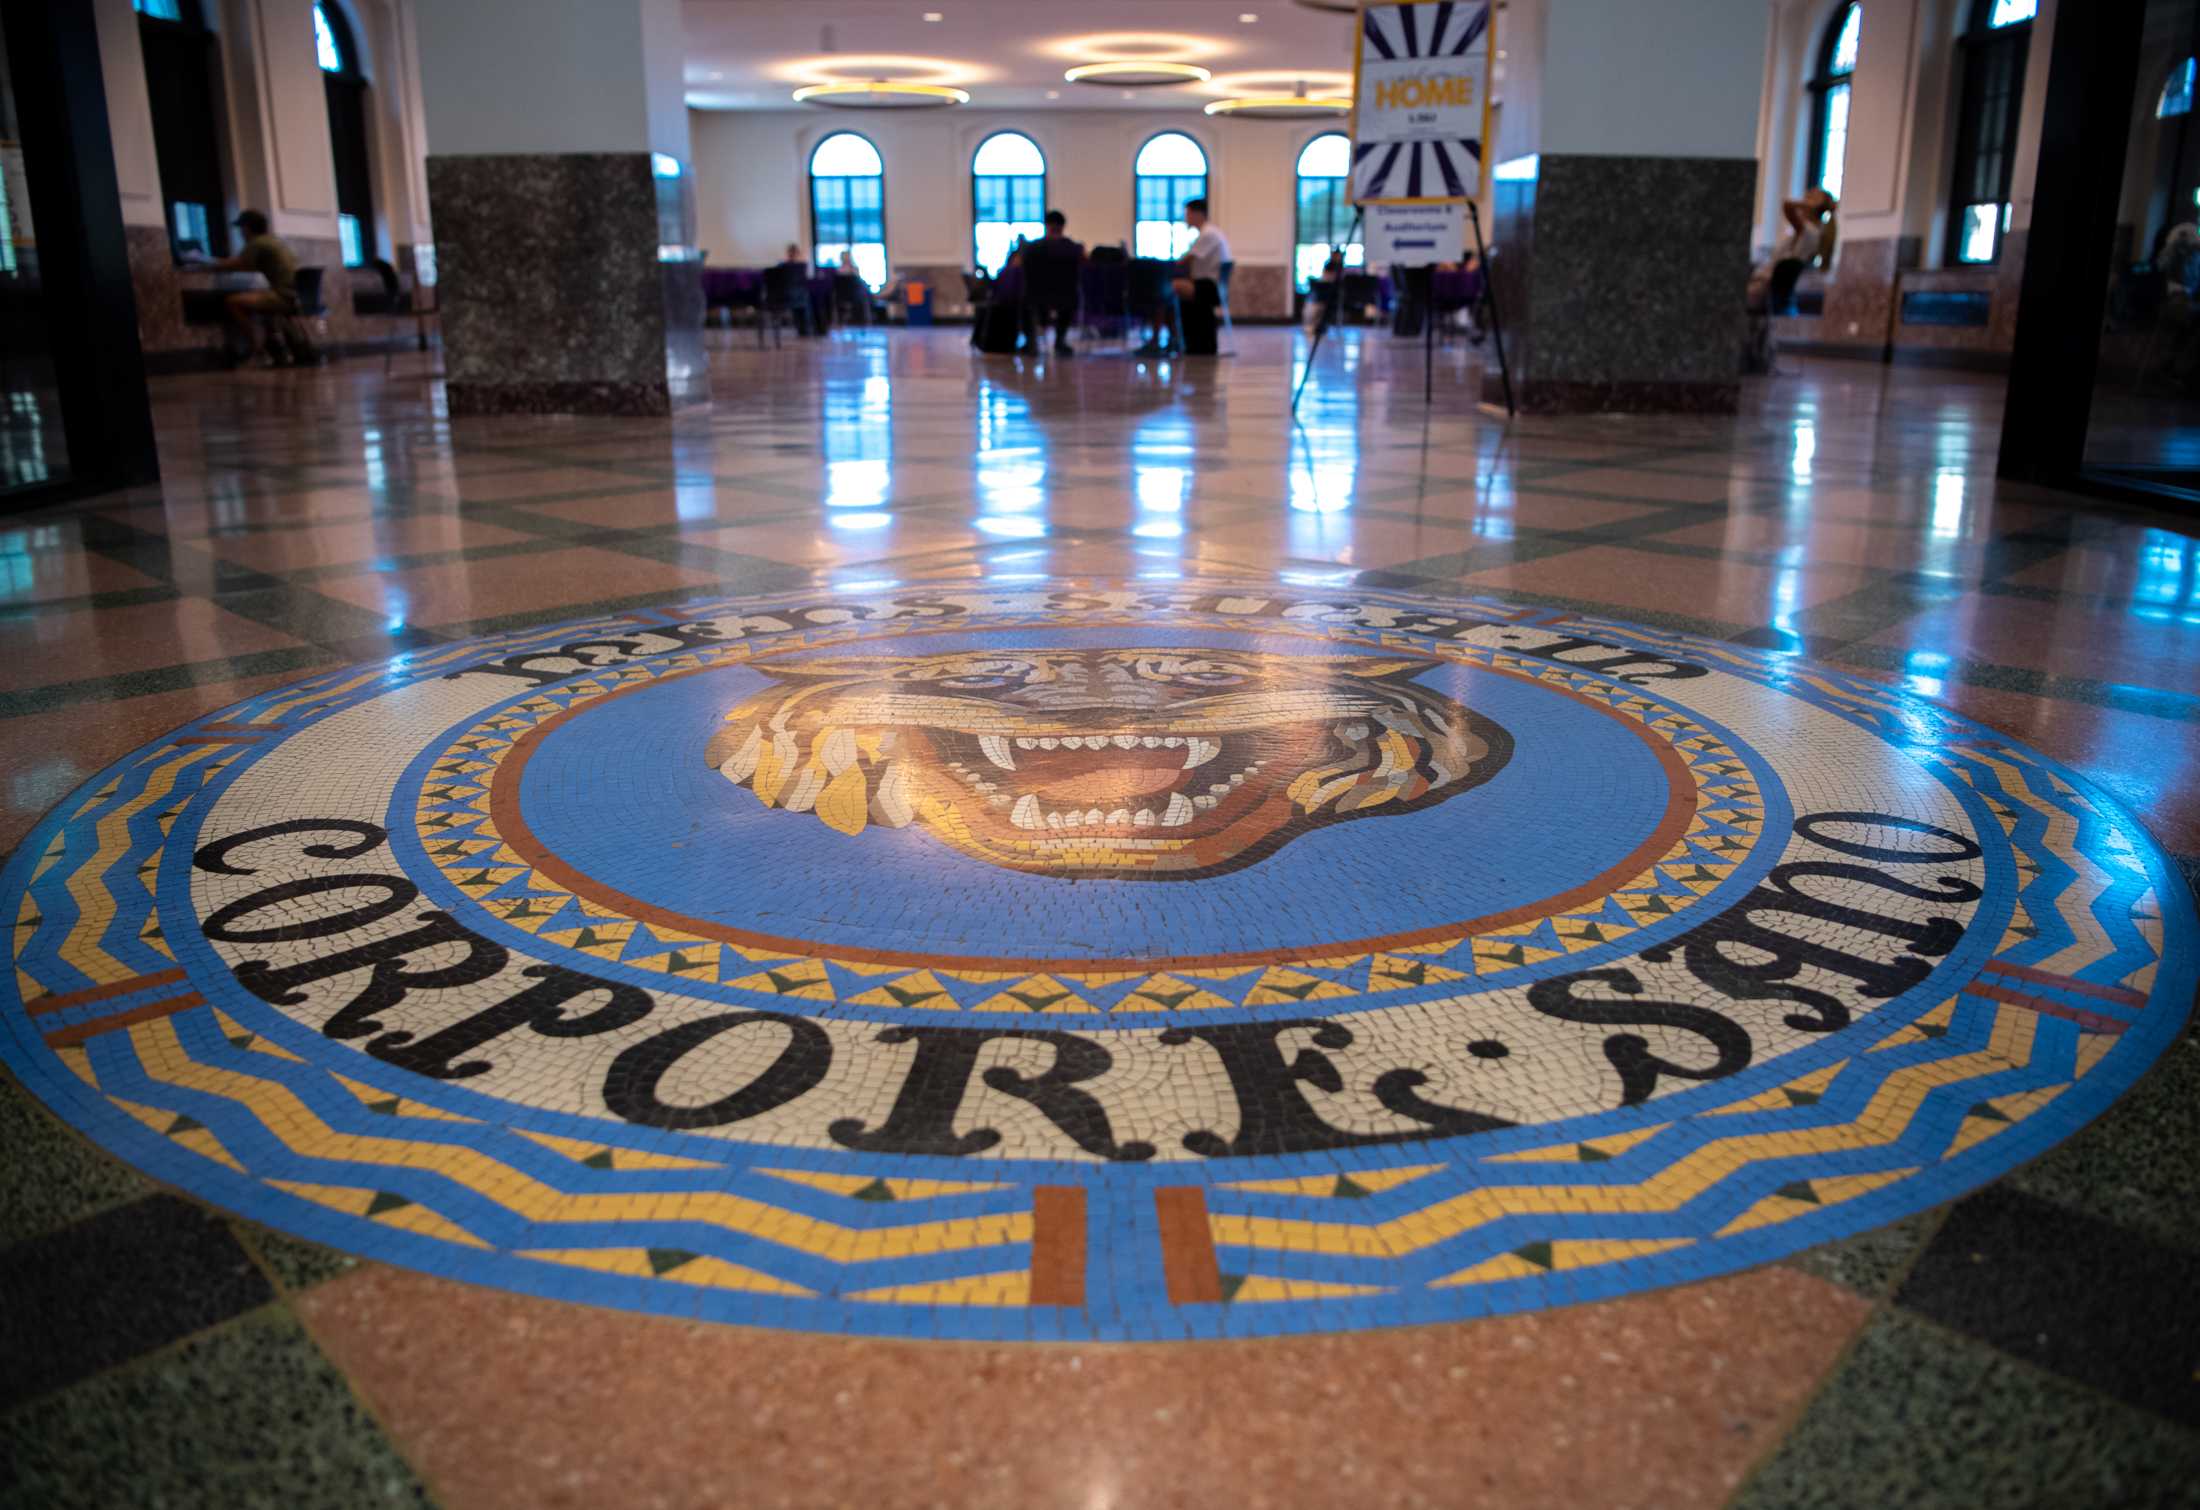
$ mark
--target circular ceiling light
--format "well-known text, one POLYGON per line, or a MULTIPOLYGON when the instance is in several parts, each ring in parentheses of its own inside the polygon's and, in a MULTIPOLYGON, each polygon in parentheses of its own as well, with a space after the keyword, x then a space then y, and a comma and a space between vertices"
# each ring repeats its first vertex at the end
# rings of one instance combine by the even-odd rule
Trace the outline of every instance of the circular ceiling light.
POLYGON ((944 86, 964 86, 992 78, 992 71, 983 66, 951 59, 912 55, 878 54, 826 54, 786 60, 770 65, 769 76, 797 86, 826 83, 859 83, 886 80, 944 86))
POLYGON ((1041 44, 1038 51, 1067 62, 1194 62, 1213 59, 1233 51, 1236 45, 1214 37, 1187 34, 1125 32, 1106 32, 1054 38, 1041 44))
POLYGON ((1271 120, 1294 120, 1342 115, 1350 111, 1352 104, 1351 96, 1291 94, 1236 97, 1212 101, 1203 108, 1206 115, 1271 120))
POLYGON ((792 97, 797 102, 831 108, 858 109, 917 109, 940 108, 967 103, 970 97, 967 91, 954 87, 917 83, 876 80, 861 82, 817 84, 797 89, 792 97))
POLYGON ((1210 70, 1198 65, 1160 60, 1091 62, 1068 69, 1063 76, 1067 82, 1120 87, 1159 86, 1203 82, 1212 77, 1210 70))

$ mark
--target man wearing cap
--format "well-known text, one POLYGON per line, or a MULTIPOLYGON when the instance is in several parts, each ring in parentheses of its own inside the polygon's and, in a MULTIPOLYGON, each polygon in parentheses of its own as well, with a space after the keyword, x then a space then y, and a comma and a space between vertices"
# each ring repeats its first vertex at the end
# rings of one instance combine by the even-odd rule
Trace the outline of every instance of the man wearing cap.
MULTIPOLYGON (((287 244, 270 232, 268 218, 258 210, 246 209, 232 223, 244 233, 246 241, 237 254, 203 264, 219 271, 256 271, 267 281, 268 288, 233 292, 225 300, 228 317, 243 338, 244 354, 249 357, 257 345, 255 321, 264 316, 279 320, 300 313, 296 289, 297 258, 287 244)), ((270 365, 282 365, 285 360, 280 343, 271 343, 267 358, 270 365)), ((310 360, 310 354, 297 354, 299 360, 310 360)))

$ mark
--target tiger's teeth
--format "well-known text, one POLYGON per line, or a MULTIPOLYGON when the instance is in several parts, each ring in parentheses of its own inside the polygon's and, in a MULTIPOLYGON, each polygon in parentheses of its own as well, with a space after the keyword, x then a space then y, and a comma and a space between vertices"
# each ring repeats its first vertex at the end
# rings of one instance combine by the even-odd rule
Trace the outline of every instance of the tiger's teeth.
POLYGON ((1181 792, 1172 793, 1166 812, 1161 820, 1162 826, 1181 826, 1191 821, 1194 814, 1193 803, 1181 792))
POLYGON ((1120 808, 1108 813, 1106 820, 1110 825, 1118 825, 1130 822, 1130 816, 1127 809, 1120 808))
POLYGON ((1020 828, 1035 829, 1042 826, 1039 803, 1035 794, 1026 793, 1017 800, 1011 811, 1011 821, 1020 828))
POLYGON ((1139 809, 1132 818, 1133 825, 1139 827, 1151 827, 1155 825, 1157 820, 1153 812, 1149 809, 1139 809))
POLYGON ((1216 757, 1220 751, 1219 743, 1197 738, 1191 738, 1186 741, 1186 753, 1182 769, 1189 770, 1197 767, 1216 757))
POLYGON ((1118 749, 1127 750, 1137 747, 1139 743, 1138 736, 1126 734, 1118 734, 1112 737, 1112 743, 1118 749))
POLYGON ((1083 821, 1088 824, 1097 825, 1103 821, 1104 815, 1097 807, 1087 811, 1083 816, 1083 821))
POLYGON ((994 765, 1005 770, 1016 769, 1009 739, 998 735, 982 735, 979 740, 980 749, 994 765))
POLYGON ((910 782, 905 761, 895 761, 888 766, 879 781, 871 803, 872 814, 888 827, 903 828, 914 819, 914 809, 909 794, 910 782))

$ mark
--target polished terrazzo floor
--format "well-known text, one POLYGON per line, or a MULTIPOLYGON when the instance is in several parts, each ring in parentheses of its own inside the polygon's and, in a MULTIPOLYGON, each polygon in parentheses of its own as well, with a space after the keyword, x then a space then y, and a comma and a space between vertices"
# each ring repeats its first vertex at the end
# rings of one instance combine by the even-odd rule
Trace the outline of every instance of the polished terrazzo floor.
POLYGON ((679 1190, 698 1138, 768 1123, 788 1210, 866 1233, 930 1235, 860 1302, 809 1267, 755 1271, 733 1249, 598 1236, 570 1285, 489 1271, 471 1207, 278 1172, 290 1205, 192 1173, 268 1157, 214 1101, 161 1101, 180 1076, 291 1086, 326 1130, 336 1101, 292 1051, 341 1034, 178 1005, 157 970, 87 998, 71 943, 21 989, 88 1099, 133 1102, 134 1162, 193 1194, 398 1266, 359 1261, 167 1194, 9 1091, 9 1493, 29 1503, 2177 1503, 2195 1484, 2195 1070, 2176 860, 2197 850, 2194 541, 2173 519, 2106 514, 1990 479, 1996 395, 1978 381, 1818 363, 1753 390, 1740 421, 1429 419, 1418 402, 1418 353, 1354 335, 1324 354, 1296 428, 1284 415, 1294 338, 1242 331, 1240 358, 1152 368, 972 359, 950 331, 721 351, 719 400, 672 422, 443 422, 419 370, 376 365, 163 385, 159 494, 16 522, 1 701, 16 873, 74 902, 17 910, 34 939, 86 893, 41 857, 71 820, 41 811, 140 750, 56 854, 118 895, 153 870, 96 944, 124 958, 167 930, 169 899, 310 984, 308 928, 265 935, 408 780, 419 828, 401 875, 610 985, 549 993, 611 1013, 709 950, 730 1001, 902 1037, 825 1055, 833 1112, 710 1104, 709 1036, 786 1034, 781 1091, 805 1074, 792 1027, 718 1021, 666 1051, 628 1021, 562 1080, 545 1053, 460 1064, 480 1033, 397 1034, 343 1116, 451 1122, 481 1112, 468 1077, 532 1109, 544 1159, 679 1190), (1830 1110, 1893 1064, 1940 1087, 1939 1159, 1722 1169, 1732 1217, 1464 1236, 1448 1179, 1398 1129, 1514 1138, 1505 1157, 1596 1165, 1595 1190, 1674 1177, 1649 1111, 1737 1116, 1776 1161, 1841 1120, 1830 1110), (1963 999, 1911 1001, 1859 963, 1823 1000, 1733 982, 1665 914, 1765 882, 1846 886, 1797 933, 1853 947, 1864 899, 1897 897, 1862 931, 1979 935, 1963 999), (972 1148, 908 1056, 956 1060, 934 994, 1045 1051, 981 1062, 1032 1113, 972 1148), (1458 1045, 1414 1037, 1413 1009, 1519 983, 1544 1005, 1458 1045), (1072 1063, 1106 1026, 1212 1069, 1185 1090, 1072 1063), (1458 874, 1413 876, 1413 856, 1497 832, 1532 856, 1480 890, 1458 874), (834 866, 882 860, 960 894, 850 909, 834 866), (570 1137, 584 1082, 668 1131, 617 1150, 570 1137), (1580 981, 1671 968, 1684 1005, 1617 1019, 1580 981), (807 1330, 1065 1339, 1045 1348, 791 1335, 596 1308, 670 1312, 807 1330), (1056 1162, 1000 1192, 936 1188, 940 1154, 1056 1162), (1337 1033, 1403 1034, 1379 1115, 1342 1104, 1368 1077, 1337 1033), (1690 1082, 1734 1049, 1701 1003, 1757 1004, 1717 1109, 1690 1082), (721 852, 684 867, 652 816, 717 812, 721 852), (1888 781, 1888 743, 1947 753, 1954 787, 1888 781), (1344 1334, 1122 1349, 1079 1339, 1325 1330, 1344 1334), (947 1250, 992 1222, 1020 1274, 947 1250), (615 787, 634 800, 575 828, 571 793, 615 787), (1401 1305, 1399 1251, 1452 1256, 1405 1277, 1441 1302, 1401 1305), (163 821, 192 825, 193 866, 164 870, 163 821), (1161 1167, 1243 1156, 1251 1182, 1161 1167))

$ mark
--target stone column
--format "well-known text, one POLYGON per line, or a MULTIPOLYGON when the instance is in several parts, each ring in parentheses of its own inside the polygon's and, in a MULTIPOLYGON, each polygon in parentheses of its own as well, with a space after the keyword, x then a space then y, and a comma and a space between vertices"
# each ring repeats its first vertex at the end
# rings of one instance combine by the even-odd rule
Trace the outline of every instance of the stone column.
POLYGON ((680 63, 683 44, 678 0, 469 0, 419 6, 419 45, 428 139, 428 187, 440 281, 450 409, 453 416, 516 413, 660 414, 708 395, 687 128, 680 63))
MULTIPOLYGON (((1755 151, 1768 22, 1766 0, 1514 0, 1498 15, 1497 45, 1506 57, 1494 163, 1493 274, 1520 404, 1527 412, 1731 412, 1737 407, 1757 163, 1755 151)), ((1484 398, 1499 398, 1495 363, 1486 374, 1484 398)))

